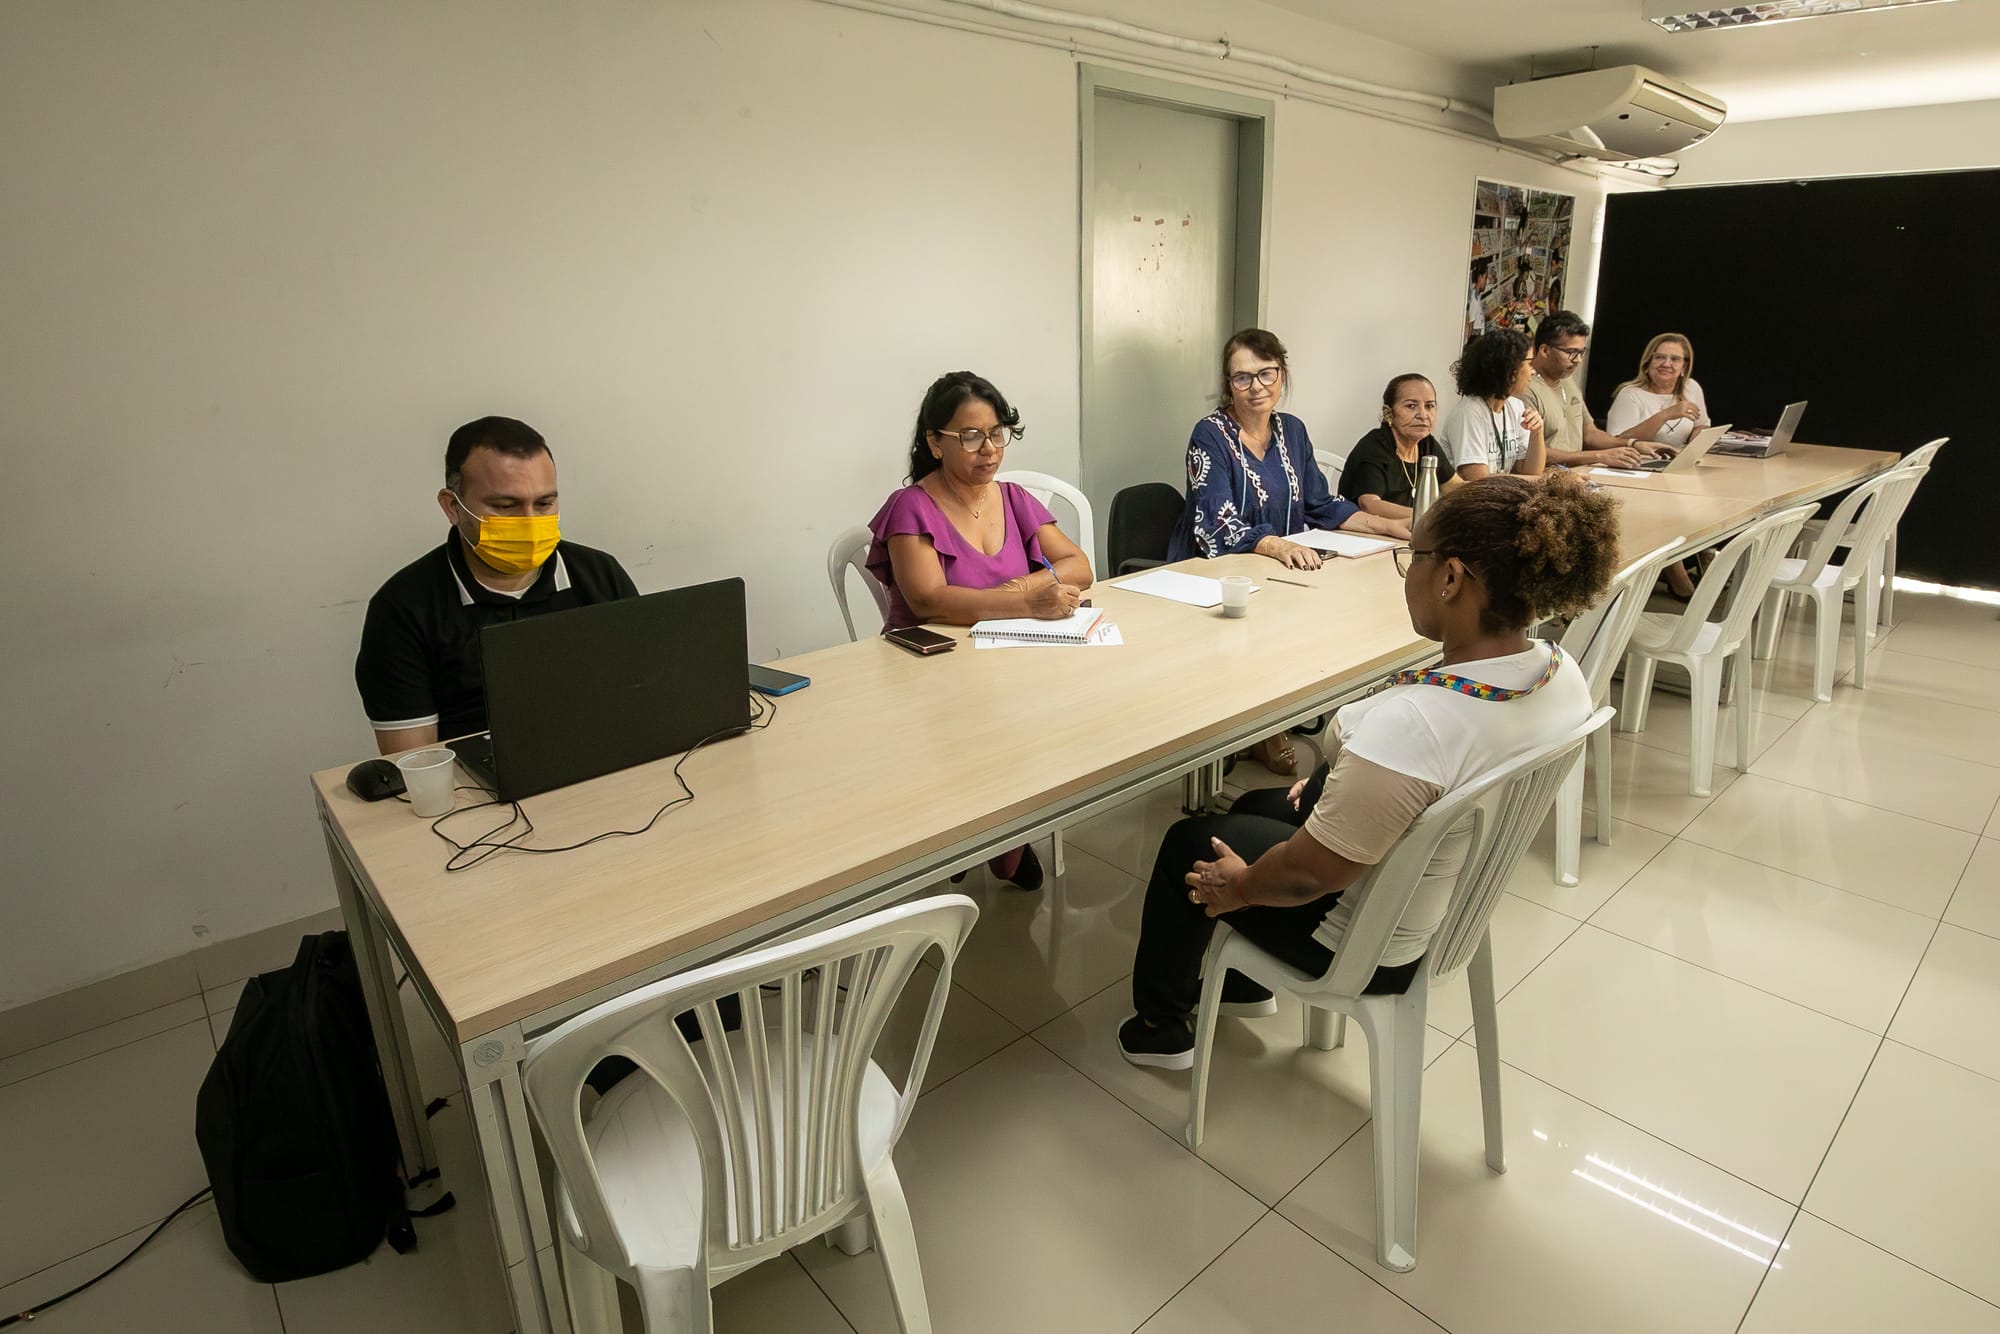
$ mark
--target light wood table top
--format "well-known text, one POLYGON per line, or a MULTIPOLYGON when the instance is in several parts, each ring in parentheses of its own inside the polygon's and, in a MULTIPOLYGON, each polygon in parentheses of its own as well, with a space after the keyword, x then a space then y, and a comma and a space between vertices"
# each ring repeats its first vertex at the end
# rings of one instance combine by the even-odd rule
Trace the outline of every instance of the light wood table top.
MULTIPOLYGON (((1123 775, 1348 684, 1366 682, 1433 649, 1411 630, 1392 560, 1384 554, 1301 574, 1252 555, 1198 563, 1203 574, 1249 573, 1262 585, 1243 620, 1098 584, 1090 596, 1122 628, 1122 647, 973 649, 921 659, 876 638, 800 656, 781 665, 812 677, 812 687, 781 698, 772 726, 697 753, 682 769, 698 796, 647 833, 549 857, 502 853, 469 870, 446 874, 447 847, 402 802, 363 803, 345 789, 345 766, 312 776, 326 824, 461 1042, 490 1032, 830 896, 1101 788, 1123 775), (1273 574, 1311 587, 1272 583, 1273 574)), ((526 800, 537 847, 571 843, 610 828, 636 828, 676 792, 667 759, 526 800)), ((500 821, 499 810, 458 815, 448 826, 462 841, 500 821)))
POLYGON ((1708 454, 1692 472, 1650 474, 1644 477, 1618 476, 1597 468, 1579 470, 1581 475, 1604 486, 1664 493, 1762 502, 1766 508, 1779 508, 1796 498, 1821 496, 1846 487, 1897 463, 1896 453, 1794 443, 1784 454, 1772 459, 1751 459, 1708 454))

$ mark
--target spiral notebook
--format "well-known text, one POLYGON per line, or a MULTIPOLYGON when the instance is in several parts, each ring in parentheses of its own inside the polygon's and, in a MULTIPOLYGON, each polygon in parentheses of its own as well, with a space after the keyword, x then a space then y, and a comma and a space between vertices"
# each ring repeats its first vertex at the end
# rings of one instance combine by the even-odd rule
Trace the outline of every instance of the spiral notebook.
POLYGON ((1085 643, 1096 628, 1103 615, 1103 611, 1084 607, 1061 619, 1053 620, 1022 618, 980 621, 971 627, 970 634, 976 639, 990 639, 1024 643, 1085 643))

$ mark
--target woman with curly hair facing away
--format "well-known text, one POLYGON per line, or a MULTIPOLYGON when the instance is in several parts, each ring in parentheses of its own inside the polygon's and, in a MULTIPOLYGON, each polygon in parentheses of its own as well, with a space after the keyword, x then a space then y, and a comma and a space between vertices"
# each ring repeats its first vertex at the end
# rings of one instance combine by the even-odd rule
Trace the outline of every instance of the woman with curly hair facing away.
POLYGON ((1459 398, 1450 406, 1434 431, 1455 472, 1442 482, 1445 488, 1495 474, 1540 475, 1546 458, 1541 414, 1523 400, 1533 368, 1528 337, 1508 329, 1491 329, 1470 339, 1452 369, 1459 398))
MULTIPOLYGON (((1443 642, 1438 673, 1405 673, 1388 689, 1340 709, 1329 732, 1334 758, 1316 798, 1294 788, 1281 805, 1247 795, 1230 814, 1181 820, 1164 837, 1148 886, 1132 979, 1135 1013, 1118 1031, 1122 1055, 1135 1065, 1189 1069, 1200 968, 1218 914, 1264 949, 1306 974, 1322 977, 1335 958, 1357 906, 1343 897, 1438 798, 1582 724, 1591 714, 1590 692, 1581 671, 1554 644, 1528 639, 1527 626, 1540 617, 1577 614, 1601 596, 1618 561, 1615 502, 1563 472, 1538 480, 1500 474, 1465 484, 1444 495, 1417 522, 1412 543, 1394 552, 1411 622, 1418 634, 1443 642), (1247 802, 1266 813, 1239 814, 1247 802)), ((1367 988, 1370 994, 1400 994, 1411 983, 1450 899, 1471 835, 1470 816, 1444 838, 1367 988)), ((1276 1012, 1275 1000, 1266 989, 1235 973, 1223 981, 1222 1014, 1248 1017, 1276 1012)))

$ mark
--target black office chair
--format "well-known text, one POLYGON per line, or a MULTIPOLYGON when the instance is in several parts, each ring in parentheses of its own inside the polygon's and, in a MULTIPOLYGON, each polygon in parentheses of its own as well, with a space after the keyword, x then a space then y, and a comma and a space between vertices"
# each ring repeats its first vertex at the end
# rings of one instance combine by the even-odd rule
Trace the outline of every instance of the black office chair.
POLYGON ((1170 538, 1185 509, 1182 493, 1172 485, 1156 482, 1127 487, 1114 494, 1110 509, 1106 552, 1114 575, 1120 575, 1166 563, 1170 538))

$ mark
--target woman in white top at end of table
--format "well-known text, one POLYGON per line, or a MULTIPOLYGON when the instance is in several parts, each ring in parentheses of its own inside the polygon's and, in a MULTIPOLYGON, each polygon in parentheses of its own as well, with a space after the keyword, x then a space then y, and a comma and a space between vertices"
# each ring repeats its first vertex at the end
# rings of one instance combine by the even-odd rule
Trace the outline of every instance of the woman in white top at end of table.
MULTIPOLYGON (((1692 376, 1692 343, 1682 334, 1668 332, 1657 335, 1646 345, 1635 377, 1618 386, 1606 417, 1605 428, 1612 435, 1624 436, 1676 450, 1688 443, 1697 431, 1712 425, 1702 389, 1692 376)), ((1663 573, 1674 596, 1683 603, 1692 597, 1694 583, 1683 562, 1672 562, 1663 573)))
POLYGON ((1608 433, 1677 448, 1689 443, 1695 433, 1711 424, 1703 390, 1692 376, 1693 355, 1689 339, 1678 333, 1661 333, 1648 342, 1635 377, 1618 386, 1606 417, 1605 428, 1608 433))
POLYGON ((1459 398, 1446 410, 1434 433, 1453 469, 1442 489, 1497 474, 1540 475, 1544 469, 1545 451, 1542 414, 1522 400, 1532 368, 1528 338, 1517 331, 1494 328, 1470 338, 1452 370, 1459 398))

